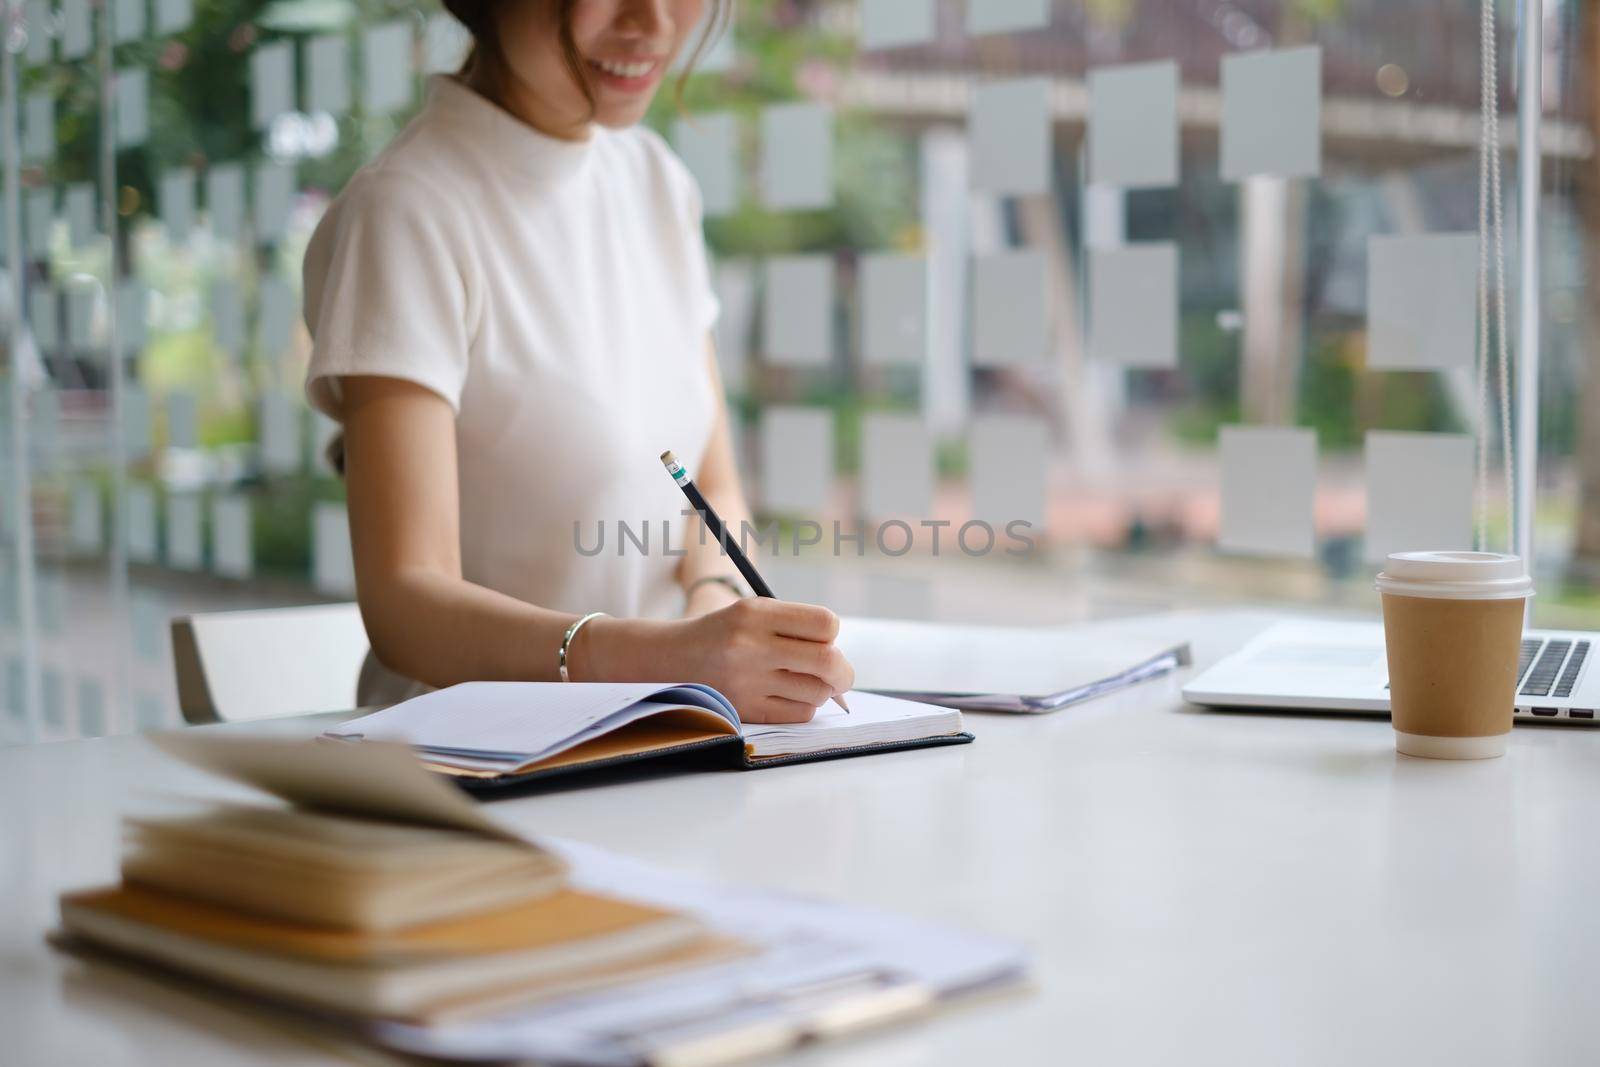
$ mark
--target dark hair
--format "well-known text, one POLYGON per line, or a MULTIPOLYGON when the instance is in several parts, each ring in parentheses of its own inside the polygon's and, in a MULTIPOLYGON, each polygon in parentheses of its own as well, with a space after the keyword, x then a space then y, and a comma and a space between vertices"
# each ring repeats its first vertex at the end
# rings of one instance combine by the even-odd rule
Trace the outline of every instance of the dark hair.
MULTIPOLYGON (((564 65, 592 108, 597 102, 586 64, 572 35, 571 18, 573 9, 580 0, 443 0, 444 7, 471 33, 473 45, 459 72, 463 78, 482 74, 496 94, 501 92, 508 67, 500 43, 498 17, 505 4, 520 2, 549 4, 554 7, 559 26, 559 40, 564 65)), ((727 31, 731 16, 732 0, 706 0, 712 12, 705 22, 705 27, 683 67, 676 84, 676 92, 681 100, 686 79, 708 46, 718 35, 727 31)))

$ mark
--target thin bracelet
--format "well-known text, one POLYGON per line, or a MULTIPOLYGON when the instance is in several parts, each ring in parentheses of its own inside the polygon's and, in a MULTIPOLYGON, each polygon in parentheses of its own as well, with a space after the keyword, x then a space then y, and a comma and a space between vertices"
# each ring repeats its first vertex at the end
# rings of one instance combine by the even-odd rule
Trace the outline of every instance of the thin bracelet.
POLYGON ((728 575, 718 574, 703 576, 690 583, 685 592, 686 598, 691 596, 703 585, 714 583, 723 585, 741 599, 748 598, 751 594, 738 580, 728 575))
POLYGON ((609 617, 605 612, 591 612, 576 620, 565 632, 558 651, 558 669, 560 680, 564 682, 571 682, 568 666, 569 651, 574 639, 582 627, 592 620, 601 617, 609 617))

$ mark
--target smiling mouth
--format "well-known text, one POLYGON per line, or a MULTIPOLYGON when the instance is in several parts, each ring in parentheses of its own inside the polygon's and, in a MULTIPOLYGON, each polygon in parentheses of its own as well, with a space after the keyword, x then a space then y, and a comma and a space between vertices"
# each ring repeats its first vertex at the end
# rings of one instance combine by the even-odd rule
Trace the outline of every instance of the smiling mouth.
POLYGON ((662 65, 662 60, 658 58, 649 59, 615 60, 588 59, 588 63, 591 69, 601 75, 603 81, 624 88, 638 88, 650 83, 662 65))

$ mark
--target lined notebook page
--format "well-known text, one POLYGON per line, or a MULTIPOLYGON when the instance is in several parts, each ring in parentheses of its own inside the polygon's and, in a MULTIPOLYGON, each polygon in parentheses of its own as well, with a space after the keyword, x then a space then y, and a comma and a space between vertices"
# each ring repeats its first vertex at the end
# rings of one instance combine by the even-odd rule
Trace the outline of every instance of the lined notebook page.
POLYGON ((745 724, 743 732, 749 754, 756 759, 943 736, 962 732, 963 720, 960 711, 872 693, 853 691, 845 697, 852 711, 847 714, 832 702, 823 705, 809 722, 798 724, 745 724))

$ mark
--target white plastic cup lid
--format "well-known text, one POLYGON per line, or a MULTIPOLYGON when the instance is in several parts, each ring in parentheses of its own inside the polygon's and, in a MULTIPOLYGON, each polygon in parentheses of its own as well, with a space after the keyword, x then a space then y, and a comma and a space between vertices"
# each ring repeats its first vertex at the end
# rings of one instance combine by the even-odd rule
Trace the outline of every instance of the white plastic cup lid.
POLYGON ((1506 554, 1468 551, 1425 551, 1389 554, 1385 570, 1376 577, 1379 592, 1394 595, 1427 598, 1473 600, 1523 599, 1535 595, 1532 579, 1526 574, 1520 556, 1506 554))

